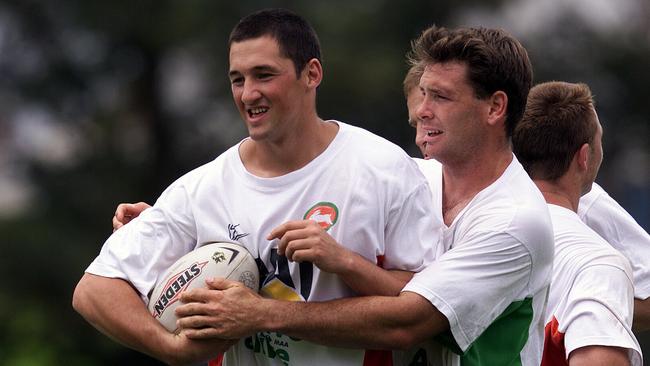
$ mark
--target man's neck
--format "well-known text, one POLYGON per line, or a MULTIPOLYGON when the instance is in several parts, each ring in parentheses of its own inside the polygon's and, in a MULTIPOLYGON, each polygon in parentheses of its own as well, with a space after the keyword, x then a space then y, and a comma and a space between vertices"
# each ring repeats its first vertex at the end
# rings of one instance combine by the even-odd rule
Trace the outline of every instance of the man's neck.
POLYGON ((248 140, 243 143, 240 149, 240 155, 247 170, 254 175, 261 177, 275 177, 287 174, 303 167, 325 151, 338 132, 338 124, 323 121, 318 117, 314 122, 307 123, 304 127, 285 136, 281 139, 273 141, 266 140, 262 141, 256 141, 248 140))
POLYGON ((572 211, 577 212, 580 195, 578 191, 566 187, 559 183, 542 180, 534 180, 534 182, 542 193, 547 203, 563 207, 572 211))
POLYGON ((504 172, 512 161, 513 157, 512 153, 510 149, 504 149, 497 152, 477 154, 477 158, 472 159, 461 164, 443 164, 443 217, 446 224, 450 225, 458 214, 467 206, 474 196, 497 180, 504 172))

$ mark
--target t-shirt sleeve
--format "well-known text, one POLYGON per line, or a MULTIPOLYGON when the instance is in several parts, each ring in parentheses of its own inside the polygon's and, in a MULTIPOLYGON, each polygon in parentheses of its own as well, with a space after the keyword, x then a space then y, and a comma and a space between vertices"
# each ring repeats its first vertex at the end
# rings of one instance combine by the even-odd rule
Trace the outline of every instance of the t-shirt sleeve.
POLYGON ((166 190, 153 207, 146 210, 138 217, 112 234, 104 244, 97 258, 91 263, 85 272, 105 277, 124 279, 132 284, 144 300, 164 271, 179 258, 193 249, 196 241, 196 231, 189 201, 182 186, 172 186, 166 190))
POLYGON ((425 298, 442 313, 447 317, 453 337, 460 350, 464 352, 503 311, 514 302, 528 285, 531 273, 531 255, 523 244, 506 232, 487 232, 474 233, 460 244, 445 253, 421 272, 416 274, 403 290, 417 293, 425 298))
POLYGON ((562 315, 563 323, 561 327, 565 329, 565 340, 566 358, 573 350, 583 347, 593 345, 619 347, 628 349, 632 365, 642 365, 639 345, 631 329, 633 313, 633 287, 630 278, 622 266, 598 264, 589 266, 578 274, 568 295, 566 313, 562 315))
POLYGON ((635 292, 635 298, 644 299, 650 297, 650 235, 636 222, 632 216, 602 189, 597 192, 593 192, 596 196, 581 199, 580 206, 585 203, 584 207, 579 206, 580 217, 588 226, 602 237, 629 260, 632 267, 635 292))
POLYGON ((390 203, 391 207, 388 211, 385 233, 384 269, 397 269, 418 272, 433 260, 439 241, 442 224, 434 213, 431 190, 414 163, 405 174, 412 177, 411 183, 399 189, 395 199, 390 203))

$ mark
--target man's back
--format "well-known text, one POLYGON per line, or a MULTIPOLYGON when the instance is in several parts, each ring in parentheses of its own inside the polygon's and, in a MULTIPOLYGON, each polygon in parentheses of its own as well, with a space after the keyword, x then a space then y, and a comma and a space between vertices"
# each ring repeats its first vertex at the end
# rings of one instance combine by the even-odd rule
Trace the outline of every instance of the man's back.
POLYGON ((555 205, 549 205, 554 228, 556 250, 553 273, 547 309, 545 317, 546 327, 543 365, 568 365, 567 361, 571 352, 579 348, 592 345, 627 348, 632 365, 641 365, 642 361, 639 346, 631 330, 633 310, 633 288, 631 280, 631 270, 628 262, 621 254, 611 248, 603 239, 581 222, 577 214, 565 208, 555 205))

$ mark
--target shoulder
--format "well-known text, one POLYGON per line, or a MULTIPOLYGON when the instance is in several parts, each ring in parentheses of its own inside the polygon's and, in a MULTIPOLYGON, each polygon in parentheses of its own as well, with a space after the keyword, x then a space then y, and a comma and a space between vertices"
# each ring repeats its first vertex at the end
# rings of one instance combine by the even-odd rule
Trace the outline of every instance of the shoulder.
POLYGON ((470 205, 468 213, 496 230, 508 230, 520 235, 526 234, 535 236, 539 234, 539 230, 549 233, 551 226, 550 218, 547 205, 541 193, 517 161, 513 162, 498 180, 478 194, 470 205))
POLYGON ((378 135, 364 129, 344 123, 336 121, 340 126, 339 132, 343 140, 342 157, 346 162, 355 164, 360 172, 367 172, 384 177, 389 181, 397 179, 403 181, 409 180, 406 178, 419 179, 422 175, 419 171, 418 166, 408 154, 399 146, 378 135))
POLYGON ((601 237, 578 218, 577 214, 555 206, 549 205, 553 222, 554 238, 556 249, 555 257, 557 266, 561 267, 563 263, 572 263, 571 266, 577 269, 598 266, 608 266, 617 268, 629 275, 632 273, 629 261, 618 251, 613 248, 601 237), (567 211, 566 213, 561 210, 567 211))
POLYGON ((230 169, 237 161, 238 154, 237 151, 238 145, 235 145, 224 152, 214 159, 195 168, 185 173, 174 181, 164 190, 159 199, 165 200, 175 196, 177 200, 182 196, 187 198, 196 194, 207 186, 212 186, 219 176, 223 176, 224 169, 230 169))
POLYGON ((381 161, 387 158, 392 161, 396 160, 411 159, 408 155, 402 148, 386 139, 369 131, 359 127, 344 123, 339 121, 334 121, 340 125, 339 132, 345 140, 345 148, 349 150, 353 150, 362 155, 372 160, 381 161))
POLYGON ((609 196, 607 192, 599 185, 595 182, 594 182, 590 191, 581 197, 579 202, 578 211, 581 218, 595 205, 597 201, 601 201, 609 196))
POLYGON ((413 160, 417 165, 421 172, 427 177, 440 175, 442 171, 442 164, 434 159, 427 159, 427 160, 419 158, 413 158, 413 160))
POLYGON ((553 229, 547 205, 541 193, 527 175, 518 162, 514 161, 502 176, 493 184, 477 195, 463 215, 463 225, 467 231, 490 233, 505 235, 510 238, 509 243, 523 246, 536 263, 551 263, 553 255, 553 229))

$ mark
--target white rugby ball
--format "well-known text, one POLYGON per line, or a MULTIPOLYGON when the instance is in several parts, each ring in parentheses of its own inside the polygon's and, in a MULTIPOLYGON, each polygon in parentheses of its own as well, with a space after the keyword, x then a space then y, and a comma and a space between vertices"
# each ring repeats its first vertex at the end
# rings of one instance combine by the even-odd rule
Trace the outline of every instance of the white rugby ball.
POLYGON ((149 299, 148 308, 153 317, 159 320, 165 328, 171 332, 177 333, 175 309, 180 305, 180 294, 188 289, 206 287, 205 280, 212 277, 220 277, 238 281, 255 291, 259 291, 259 271, 254 258, 242 245, 224 242, 217 242, 204 245, 187 254, 176 261, 166 272, 154 288, 149 299))

